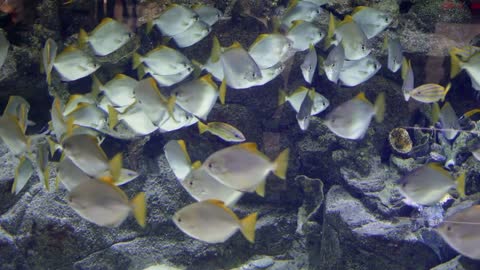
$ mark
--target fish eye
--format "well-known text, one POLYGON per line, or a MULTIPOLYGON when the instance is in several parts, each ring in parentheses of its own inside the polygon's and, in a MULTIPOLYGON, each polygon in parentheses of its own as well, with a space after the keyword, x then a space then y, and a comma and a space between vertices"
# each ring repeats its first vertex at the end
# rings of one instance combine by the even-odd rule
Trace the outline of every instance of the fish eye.
POLYGON ((189 185, 192 186, 193 186, 193 181, 189 181, 189 185))
POLYGON ((451 231, 452 227, 451 229, 451 226, 447 226, 447 231, 451 231))
POLYGON ((132 38, 133 37, 133 33, 129 32, 128 35, 129 38, 132 38))
POLYGON ((211 163, 209 163, 208 165, 208 169, 209 167, 210 169, 213 168, 213 164, 211 163))
POLYGON ((318 14, 320 14, 321 10, 320 12, 320 9, 317 9, 316 12, 318 14))
POLYGON ((374 69, 377 69, 377 64, 374 64, 374 69))
POLYGON ((176 220, 180 223, 183 221, 181 220, 183 219, 179 218, 176 220))

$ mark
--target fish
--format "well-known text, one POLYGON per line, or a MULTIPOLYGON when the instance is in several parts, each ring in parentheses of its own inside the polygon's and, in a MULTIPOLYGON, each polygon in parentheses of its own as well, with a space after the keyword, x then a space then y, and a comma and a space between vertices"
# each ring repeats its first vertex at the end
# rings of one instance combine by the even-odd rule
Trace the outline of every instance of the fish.
POLYGON ((317 54, 315 48, 311 44, 309 51, 300 67, 301 67, 302 74, 304 78, 307 83, 311 84, 313 79, 313 76, 315 73, 316 68, 318 60, 317 54))
POLYGON ((291 49, 292 43, 288 38, 280 34, 273 33, 271 34, 260 34, 257 38, 252 44, 248 50, 248 53, 256 63, 260 69, 264 69, 269 68, 278 64, 285 61, 291 49))
POLYGON ((202 4, 197 4, 192 7, 193 11, 199 16, 199 20, 204 22, 208 24, 209 26, 213 26, 223 15, 221 11, 214 7, 202 4))
POLYGON ((155 74, 162 75, 173 75, 189 69, 193 71, 193 67, 191 61, 184 55, 180 52, 172 48, 168 47, 164 45, 160 45, 143 56, 137 53, 133 53, 133 69, 137 69, 142 63, 146 66, 150 68, 155 74))
POLYGON ((410 60, 408 60, 404 57, 403 56, 401 74, 403 81, 402 87, 402 91, 404 95, 405 101, 408 101, 410 98, 410 93, 414 88, 414 75, 410 60))
POLYGON ((147 67, 145 70, 148 73, 153 77, 158 84, 160 86, 165 87, 169 87, 181 82, 191 74, 194 70, 194 69, 189 67, 186 69, 176 74, 168 75, 161 75, 157 74, 152 70, 147 67))
POLYGON ((325 74, 330 81, 336 84, 337 83, 345 61, 345 53, 342 45, 340 44, 339 44, 332 49, 323 63, 323 67, 325 72, 325 74))
MULTIPOLYGON (((114 129, 117 124, 121 121, 132 131, 137 135, 145 136, 154 132, 159 129, 152 121, 148 115, 141 107, 138 102, 136 102, 128 107, 128 109, 122 113, 120 113, 114 108, 112 106, 108 106, 109 122, 109 128, 114 129)), ((167 113, 165 108, 164 114, 168 114, 167 113)))
POLYGON ((46 190, 48 191, 50 190, 49 185, 49 178, 50 174, 49 165, 49 146, 47 141, 44 141, 44 142, 37 144, 36 158, 37 170, 37 174, 39 178, 40 181, 44 183, 46 190))
MULTIPOLYGON (((286 103, 284 102, 289 102, 293 109, 298 113, 305 98, 307 94, 310 89, 303 86, 299 86, 294 92, 289 95, 282 90, 279 91, 279 105, 286 103)), ((329 100, 319 93, 315 91, 314 95, 312 108, 311 113, 312 116, 320 113, 326 109, 330 105, 329 100)))
POLYGON ((2 31, 0 31, 0 67, 2 67, 6 60, 8 53, 10 45, 10 43, 6 37, 4 32, 2 31))
POLYGON ((319 6, 321 6, 326 4, 331 3, 331 0, 302 0, 305 1, 310 2, 315 4, 319 6))
POLYGON ((437 84, 429 83, 428 84, 424 84, 417 87, 413 89, 409 92, 410 97, 420 102, 425 103, 431 103, 435 102, 442 101, 444 100, 451 87, 450 83, 445 87, 442 86, 437 84))
POLYGON ((243 89, 248 88, 257 81, 262 78, 261 71, 259 67, 254 60, 250 55, 238 42, 234 42, 234 44, 224 50, 221 54, 220 62, 221 61, 223 66, 224 76, 222 83, 227 85, 232 88, 237 89, 243 89))
POLYGON ((308 49, 310 45, 316 45, 325 37, 325 33, 318 27, 313 23, 301 20, 295 20, 292 25, 289 29, 285 36, 291 41, 291 49, 298 51, 304 51, 308 49))
POLYGON ((89 34, 81 28, 78 37, 79 48, 83 48, 88 42, 97 56, 106 56, 116 51, 131 40, 133 37, 133 33, 129 31, 127 27, 121 23, 111 18, 103 18, 99 25, 95 27, 93 31, 89 34))
POLYGON ((338 106, 326 116, 324 123, 334 134, 343 138, 355 140, 363 138, 370 124, 372 117, 375 117, 377 122, 382 122, 384 117, 385 107, 385 97, 383 93, 379 94, 376 99, 375 104, 373 104, 366 98, 364 93, 362 92, 353 98, 343 103, 338 106))
POLYGON ((63 113, 63 107, 59 98, 57 96, 52 103, 52 107, 50 111, 51 120, 50 123, 50 129, 53 133, 57 141, 61 141, 66 133, 67 131, 67 125, 64 118, 63 113))
POLYGON ((480 227, 480 205, 474 205, 445 218, 443 222, 434 229, 448 244, 448 245, 461 254, 475 260, 480 260, 480 252, 478 248, 480 240, 478 231, 480 227))
POLYGON ((214 178, 206 172, 204 168, 202 168, 200 162, 197 162, 192 165, 192 168, 183 180, 179 181, 185 189, 194 199, 198 201, 202 201, 210 199, 214 199, 219 200, 224 202, 226 206, 231 206, 235 205, 238 200, 243 196, 243 193, 232 189, 220 183, 214 178))
POLYGON ((177 105, 175 105, 172 112, 172 116, 166 115, 158 126, 160 132, 163 133, 172 131, 176 130, 196 124, 200 120, 193 115, 187 112, 177 105))
POLYGON ((352 18, 360 27, 365 34, 368 39, 370 39, 374 37, 380 33, 388 27, 393 21, 393 19, 391 15, 387 13, 377 9, 369 7, 363 6, 357 6, 352 13, 352 18))
POLYGON ((431 206, 437 203, 445 197, 449 190, 456 187, 461 196, 465 196, 465 174, 461 174, 456 180, 438 163, 430 163, 413 170, 396 182, 399 188, 401 194, 406 197, 405 203, 412 205, 418 205, 431 206))
POLYGON ((300 108, 296 116, 297 121, 300 127, 303 131, 307 130, 310 122, 310 118, 313 105, 315 96, 315 91, 313 87, 312 89, 308 90, 307 94, 305 95, 304 99, 301 104, 300 108))
POLYGON ((356 86, 368 80, 374 76, 380 69, 381 65, 377 59, 373 55, 369 55, 359 60, 349 61, 344 61, 342 69, 339 75, 339 79, 342 85, 351 87, 356 86))
POLYGON ((207 74, 198 79, 191 81, 183 83, 178 86, 173 90, 172 89, 171 95, 175 97, 176 104, 178 105, 188 112, 203 120, 206 120, 208 115, 217 101, 219 94, 218 87, 212 80, 212 76, 209 74, 207 74))
POLYGON ((180 180, 184 180, 191 170, 192 163, 189 155, 187 151, 186 144, 184 140, 170 140, 165 144, 163 148, 167 161, 169 165, 176 177, 180 180))
POLYGON ((92 92, 103 92, 108 99, 113 105, 121 107, 126 106, 132 105, 136 101, 134 93, 134 90, 138 83, 138 81, 126 75, 122 74, 116 74, 113 78, 105 84, 101 83, 96 76, 93 76, 92 92))
POLYGON ((76 109, 66 116, 68 118, 73 117, 73 124, 84 127, 91 128, 98 130, 102 130, 106 126, 107 122, 107 115, 105 112, 95 105, 91 104, 82 103, 75 108, 76 109))
POLYGON ((68 205, 79 215, 83 218, 97 225, 107 227, 118 227, 128 216, 130 212, 133 212, 137 222, 141 227, 145 227, 146 223, 146 198, 145 193, 141 192, 136 195, 130 202, 127 196, 121 189, 111 184, 98 180, 93 180, 80 183, 70 191, 66 198, 68 205))
POLYGON ((25 133, 28 125, 30 123, 28 119, 28 115, 30 108, 30 104, 23 97, 14 95, 10 95, 7 105, 4 110, 3 112, 3 116, 12 116, 16 118, 21 129, 23 133, 25 133))
POLYGON ((229 124, 221 122, 212 122, 205 124, 200 121, 196 124, 198 124, 199 133, 202 134, 206 132, 209 132, 225 141, 230 142, 242 142, 246 140, 246 139, 242 132, 233 126, 229 124))
MULTIPOLYGON (((199 20, 199 15, 189 8, 181 5, 174 4, 170 4, 157 18, 153 20, 150 24, 156 26, 160 31, 163 35, 171 37, 175 35, 183 32, 190 28, 193 24, 199 20)), ((147 30, 152 27, 147 25, 147 30)))
POLYGON ((453 108, 449 102, 445 102, 440 111, 439 117, 442 128, 442 132, 447 139, 450 140, 454 140, 457 135, 458 135, 459 131, 461 128, 459 123, 458 118, 453 108))
POLYGON ((96 137, 85 134, 80 134, 78 135, 72 135, 66 138, 62 142, 62 149, 66 156, 78 167, 88 175, 92 177, 99 177, 104 174, 105 171, 110 170, 110 166, 109 161, 104 151, 99 145, 96 137))
POLYGON ((450 51, 451 61, 451 68, 450 77, 453 78, 459 74, 461 70, 465 70, 469 76, 471 80, 472 86, 475 90, 480 91, 480 47, 469 46, 465 48, 454 48, 450 51))
POLYGON ((273 80, 281 74, 285 69, 286 65, 284 63, 280 63, 276 65, 266 69, 260 69, 261 77, 256 80, 252 82, 250 87, 257 86, 261 86, 273 80))
POLYGON ((212 30, 209 24, 200 20, 198 20, 189 28, 183 32, 177 34, 172 36, 173 39, 179 48, 184 48, 189 47, 197 43, 206 37, 211 31, 212 30))
POLYGON ((34 166, 31 161, 31 160, 23 156, 22 158, 21 156, 19 163, 16 168, 15 172, 14 181, 12 186, 11 193, 16 195, 22 190, 28 181, 31 177, 34 171, 34 166))
POLYGON ((62 81, 74 81, 85 77, 91 74, 97 70, 101 66, 95 62, 95 60, 76 47, 72 45, 65 48, 61 53, 56 56, 53 66, 55 69, 61 76, 62 81))
POLYGON ((359 60, 364 58, 370 54, 371 49, 367 47, 367 37, 357 23, 353 20, 351 16, 347 15, 342 22, 341 22, 334 29, 335 45, 341 44, 343 46, 346 60, 359 60))
POLYGON ((255 238, 255 229, 257 217, 257 213, 251 214, 240 220, 234 212, 225 206, 224 202, 217 200, 206 200, 188 205, 176 212, 173 217, 173 221, 179 229, 189 236, 201 241, 208 243, 223 243, 239 230, 249 242, 253 243, 255 238))
MULTIPOLYGON (((55 58, 56 58, 58 47, 55 41, 54 40, 49 38, 45 43, 44 47, 42 51, 42 59, 43 69, 46 75, 46 80, 48 85, 51 85, 51 72, 53 68, 55 58)), ((0 38, 0 42, 1 44, 1 40, 0 38)), ((1 59, 0 63, 2 63, 1 59)))
POLYGON ((402 48, 399 38, 390 38, 389 40, 388 36, 385 36, 385 40, 384 43, 387 44, 386 46, 388 53, 388 64, 387 66, 389 70, 395 73, 399 70, 402 64, 403 59, 403 55, 402 48))
POLYGON ((95 102, 95 98, 91 95, 87 94, 74 94, 70 95, 68 100, 64 107, 63 106, 62 115, 66 116, 70 114, 77 109, 78 106, 83 105, 93 105, 97 102, 95 102))
POLYGON ((241 192, 252 192, 256 191, 259 195, 264 196, 265 190, 265 181, 267 176, 271 171, 278 177, 282 179, 286 179, 286 174, 288 163, 289 148, 283 150, 273 162, 258 150, 255 143, 244 143, 232 146, 217 151, 209 156, 202 165, 206 171, 224 185, 241 192))
POLYGON ((294 21, 299 20, 303 20, 308 22, 312 22, 318 18, 322 12, 322 8, 312 2, 295 0, 290 2, 284 14, 281 19, 281 24, 288 29, 293 25, 294 21))
POLYGON ((16 117, 9 115, 4 115, 0 117, 0 137, 9 150, 15 155, 19 156, 30 151, 30 140, 24 133, 16 117))
POLYGON ((166 97, 161 94, 154 79, 152 78, 146 78, 148 79, 141 80, 134 89, 134 94, 139 106, 147 115, 150 119, 154 125, 158 125, 168 114, 168 101, 166 97))

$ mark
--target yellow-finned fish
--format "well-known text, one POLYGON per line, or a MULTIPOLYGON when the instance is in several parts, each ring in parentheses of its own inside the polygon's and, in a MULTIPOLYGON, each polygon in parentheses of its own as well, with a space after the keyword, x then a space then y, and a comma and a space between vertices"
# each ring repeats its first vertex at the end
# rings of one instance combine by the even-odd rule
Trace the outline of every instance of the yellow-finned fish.
POLYGON ((80 29, 79 38, 79 46, 82 47, 87 43, 89 43, 97 56, 105 56, 110 54, 114 52, 120 48, 133 38, 133 34, 126 26, 119 22, 111 18, 104 18, 96 28, 89 34, 82 29, 80 29))
POLYGON ((199 18, 199 20, 204 22, 211 26, 215 24, 223 15, 221 11, 211 6, 206 5, 202 4, 197 4, 192 7, 193 11, 198 14, 199 18))
POLYGON ((443 135, 449 140, 453 140, 458 135, 459 131, 461 128, 458 118, 455 111, 449 102, 445 102, 440 111, 439 116, 440 121, 443 135))
POLYGON ((24 134, 26 130, 29 123, 28 116, 28 115, 30 108, 30 104, 23 97, 19 96, 10 96, 7 105, 4 110, 3 112, 3 116, 14 116, 17 120, 23 132, 24 134))
POLYGON ((278 64, 286 60, 286 58, 290 55, 292 43, 288 38, 280 34, 272 33, 274 34, 260 34, 257 38, 253 43, 248 50, 248 53, 253 59, 260 69, 264 69, 269 68, 278 64))
POLYGON ((454 48, 450 51, 451 61, 451 68, 450 77, 453 78, 462 70, 465 70, 469 76, 471 80, 472 86, 475 90, 480 91, 480 47, 468 46, 463 48, 454 48))
POLYGON ((123 74, 118 74, 114 76, 115 77, 103 85, 96 77, 97 76, 93 76, 93 81, 92 92, 103 92, 108 99, 113 103, 113 105, 122 107, 132 105, 135 101, 134 90, 138 83, 138 81, 130 77, 123 74))
POLYGON ((342 85, 351 87, 356 86, 363 83, 371 78, 380 70, 381 66, 380 62, 372 55, 369 55, 359 60, 349 61, 345 61, 343 64, 342 69, 339 75, 339 79, 342 85))
POLYGON ((316 51, 312 44, 310 47, 309 51, 300 67, 301 67, 302 74, 304 78, 307 83, 311 84, 314 76, 317 65, 318 59, 316 51))
POLYGON ((346 60, 359 60, 370 54, 371 49, 367 47, 367 37, 357 23, 353 20, 351 16, 347 15, 343 21, 338 24, 334 29, 334 33, 335 39, 337 44, 341 44, 343 46, 346 60))
POLYGON ((229 124, 221 122, 212 122, 205 124, 199 121, 198 123, 199 133, 202 134, 208 131, 209 132, 225 141, 230 142, 241 142, 245 141, 245 137, 242 132, 233 126, 229 124))
POLYGON ((221 243, 227 240, 239 230, 240 230, 247 240, 253 243, 255 236, 255 229, 257 217, 257 213, 252 214, 240 220, 234 212, 225 206, 222 201, 214 200, 207 200, 191 204, 181 209, 174 214, 173 219, 176 226, 186 234, 198 240, 209 243, 221 243))
POLYGON ((95 62, 95 60, 76 47, 74 46, 69 46, 64 49, 55 59, 53 66, 57 72, 61 75, 63 81, 74 81, 80 79, 89 75, 96 71, 100 66, 100 65, 95 62))
POLYGON ((84 181, 71 190, 67 197, 68 204, 83 218, 100 226, 111 227, 118 227, 128 216, 130 212, 133 212, 138 224, 143 227, 146 225, 146 197, 144 192, 139 193, 130 201, 125 193, 120 189, 112 184, 98 180, 84 181))
POLYGON ((186 69, 175 74, 169 75, 160 75, 156 73, 155 72, 155 71, 147 67, 143 69, 152 76, 158 84, 160 86, 165 87, 169 87, 181 82, 189 76, 194 70, 193 68, 189 67, 186 69))
POLYGON ((300 1, 294 0, 290 2, 290 3, 281 19, 281 24, 287 28, 290 28, 296 20, 302 20, 306 21, 311 22, 315 20, 319 17, 322 12, 322 8, 318 5, 314 3, 307 1, 300 1))
POLYGON ((175 4, 170 4, 167 8, 158 18, 154 19, 152 23, 160 30, 163 35, 170 37, 183 32, 190 28, 195 22, 199 20, 199 15, 189 8, 184 6, 175 4))
POLYGON ((435 229, 441 236, 451 247, 464 256, 468 257, 475 260, 480 260, 480 251, 478 247, 480 244, 480 205, 473 205, 445 218, 443 222, 435 229))
POLYGON ((223 67, 224 77, 222 83, 227 85, 235 89, 242 89, 251 87, 257 80, 261 79, 261 71, 257 64, 247 51, 236 41, 232 46, 224 49, 223 53, 219 54, 223 67))
POLYGON ((18 194, 23 188, 31 177, 34 171, 34 167, 32 163, 29 159, 24 156, 24 157, 20 158, 20 161, 16 168, 15 173, 14 181, 11 192, 15 194, 18 194))
POLYGON ((428 84, 424 84, 417 87, 413 89, 408 93, 410 97, 414 99, 423 103, 431 103, 435 102, 442 101, 444 100, 451 87, 450 83, 445 87, 442 86, 437 84, 429 83, 428 84))
POLYGON ((307 130, 310 122, 310 118, 313 107, 315 95, 315 89, 313 89, 315 88, 309 89, 302 102, 300 106, 300 108, 296 116, 296 118, 300 128, 304 131, 307 130))
POLYGON ((266 178, 271 171, 281 179, 285 179, 288 163, 289 148, 285 149, 273 162, 266 156, 258 150, 255 143, 242 143, 242 144, 231 146, 218 151, 209 156, 202 165, 209 174, 225 185, 242 192, 250 192, 257 191, 260 195, 264 195, 264 186, 266 178))
POLYGON ((343 138, 356 140, 363 138, 370 124, 372 117, 376 118, 377 122, 382 122, 383 120, 385 109, 385 97, 383 93, 380 93, 377 97, 374 105, 366 98, 364 93, 362 92, 353 98, 343 103, 337 107, 326 116, 325 125, 335 134, 343 138))
POLYGON ((336 84, 338 82, 341 71, 342 73, 344 63, 345 61, 345 53, 342 45, 340 44, 339 44, 333 48, 329 53, 327 57, 323 63, 323 68, 325 72, 325 74, 330 81, 336 84))
POLYGON ((310 45, 315 45, 321 41, 325 37, 325 33, 318 27, 313 23, 301 20, 296 20, 298 21, 293 21, 293 24, 288 31, 286 35, 287 38, 293 42, 291 46, 293 50, 300 51, 304 51, 308 49, 310 45))
POLYGON ((361 28, 367 37, 369 39, 373 38, 388 27, 393 21, 392 16, 387 13, 377 9, 369 7, 363 6, 359 6, 354 9, 352 15, 353 19, 361 28))
POLYGON ((170 167, 177 178, 177 179, 182 180, 187 176, 191 169, 191 160, 189 155, 187 151, 185 141, 181 140, 171 140, 164 145, 164 150, 165 156, 170 167))
POLYGON ((410 93, 414 88, 414 75, 410 60, 408 60, 404 57, 403 56, 401 74, 403 81, 402 87, 402 91, 404 95, 405 101, 408 101, 410 98, 410 93))
POLYGON ((154 49, 143 56, 137 53, 133 53, 133 68, 135 69, 139 67, 142 63, 154 71, 155 74, 162 75, 173 75, 189 69, 194 70, 191 61, 184 55, 180 52, 172 48, 168 47, 164 45, 160 45, 154 49))
MULTIPOLYGON (((119 113, 116 109, 111 106, 108 106, 109 120, 109 128, 114 129, 117 124, 121 121, 131 130, 138 135, 147 135, 155 132, 158 128, 152 121, 139 104, 136 102, 128 107, 123 113, 119 113)), ((166 109, 164 110, 165 114, 167 114, 166 109)))
POLYGON ((386 46, 388 53, 388 69, 393 72, 397 72, 400 68, 402 66, 403 54, 402 47, 400 41, 398 37, 392 38, 388 38, 388 36, 385 36, 384 47, 386 46))
POLYGON ((0 33, 0 67, 2 67, 7 57, 9 48, 10 47, 10 43, 5 36, 5 34, 2 30, 0 33))
POLYGON ((8 115, 3 115, 0 119, 0 137, 3 142, 14 155, 21 155, 25 153, 30 150, 30 141, 24 133, 19 123, 17 117, 8 115))
POLYGON ((198 20, 189 28, 185 31, 172 36, 173 39, 179 48, 184 48, 189 47, 197 43, 207 36, 211 31, 212 30, 209 24, 200 20, 198 20))
POLYGON ((412 205, 425 205, 430 206, 437 203, 446 196, 449 190, 456 187, 461 196, 465 196, 465 174, 461 174, 456 181, 439 163, 429 163, 418 168, 412 171, 397 181, 400 191, 406 198, 406 203, 412 205))
POLYGON ((178 105, 174 105, 173 108, 172 114, 171 116, 167 114, 163 119, 158 126, 160 132, 163 133, 172 131, 176 130, 193 125, 199 121, 195 116, 187 112, 178 105))
MULTIPOLYGON (((298 113, 300 110, 303 101, 304 101, 305 97, 310 89, 303 86, 299 86, 295 91, 288 95, 284 90, 280 90, 279 95, 279 105, 286 103, 284 102, 289 102, 293 109, 298 113)), ((311 115, 315 115, 320 113, 326 109, 330 104, 328 99, 319 93, 315 91, 315 95, 313 100, 313 104, 311 112, 311 115)))
POLYGON ((105 112, 94 104, 89 104, 83 103, 74 108, 76 109, 64 117, 69 118, 73 118, 73 124, 84 127, 91 128, 98 130, 102 130, 106 126, 107 122, 107 116, 105 112))
POLYGON ((168 114, 168 100, 161 94, 159 89, 154 79, 152 78, 148 78, 140 81, 137 85, 134 90, 134 94, 139 106, 148 116, 154 125, 158 125, 168 114))
POLYGON ((53 68, 55 57, 56 59, 57 51, 58 47, 55 41, 49 38, 45 43, 44 47, 42 51, 42 59, 43 69, 46 75, 47 84, 50 85, 51 83, 51 72, 53 68))
POLYGON ((50 190, 49 179, 50 175, 49 162, 49 147, 48 143, 45 141, 37 145, 36 158, 37 170, 37 174, 38 176, 40 181, 43 182, 47 191, 50 190))

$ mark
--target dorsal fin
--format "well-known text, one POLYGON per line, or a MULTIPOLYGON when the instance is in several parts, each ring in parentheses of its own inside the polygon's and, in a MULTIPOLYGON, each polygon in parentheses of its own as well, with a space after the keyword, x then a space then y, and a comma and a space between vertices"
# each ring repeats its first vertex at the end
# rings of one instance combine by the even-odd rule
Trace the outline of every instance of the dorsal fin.
POLYGON ((236 214, 230 209, 225 205, 223 201, 214 199, 210 199, 205 201, 206 202, 210 204, 214 205, 221 208, 226 211, 226 212, 232 216, 232 218, 238 222, 240 222, 240 220, 236 214))
POLYGON ((364 92, 361 92, 355 96, 355 99, 357 99, 361 100, 365 102, 371 103, 366 97, 364 92))
POLYGON ((434 162, 430 162, 432 163, 427 164, 428 167, 450 178, 452 178, 452 177, 443 167, 440 163, 434 162))
POLYGON ((202 164, 201 161, 198 160, 196 161, 193 163, 192 163, 191 167, 194 171, 195 170, 200 168, 202 164))
POLYGON ((356 7, 355 7, 352 13, 352 15, 354 15, 359 12, 363 10, 370 8, 366 6, 358 6, 356 7))
POLYGON ((130 79, 132 78, 124 74, 116 74, 114 77, 114 79, 118 79, 116 80, 123 79, 130 79))
POLYGON ((205 82, 207 83, 216 89, 218 88, 217 84, 212 80, 212 75, 209 73, 207 73, 207 74, 201 77, 200 80, 205 82))
POLYGON ((347 15, 338 25, 336 28, 338 28, 346 24, 354 22, 353 17, 349 15, 347 15))
POLYGON ((236 146, 236 147, 249 151, 249 152, 257 154, 259 152, 257 148, 257 144, 253 142, 246 142, 248 143, 244 143, 237 145, 236 146))
POLYGON ((177 142, 182 150, 182 151, 187 159, 190 164, 191 162, 191 160, 187 150, 186 144, 184 140, 177 140, 177 142))

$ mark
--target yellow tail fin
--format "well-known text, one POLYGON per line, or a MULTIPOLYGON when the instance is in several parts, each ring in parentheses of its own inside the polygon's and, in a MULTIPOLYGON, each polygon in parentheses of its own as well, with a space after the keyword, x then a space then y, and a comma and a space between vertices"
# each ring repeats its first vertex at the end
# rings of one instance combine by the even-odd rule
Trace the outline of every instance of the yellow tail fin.
POLYGON ((450 78, 453 78, 459 74, 461 70, 461 67, 462 63, 458 56, 455 54, 460 51, 462 51, 461 50, 457 48, 452 48, 449 53, 450 55, 451 67, 450 74, 450 78))
POLYGON ((451 88, 451 83, 449 82, 445 88, 445 91, 443 96, 441 100, 443 102, 446 96, 451 88))
POLYGON ((146 205, 146 196, 144 192, 141 192, 136 195, 130 202, 130 204, 132 208, 134 216, 137 221, 137 222, 141 227, 145 227, 146 225, 146 216, 147 212, 146 205))
POLYGON ((209 127, 207 127, 209 126, 205 124, 200 121, 198 121, 198 124, 199 134, 202 134, 207 131, 209 127))
POLYGON ((138 68, 137 71, 137 75, 139 80, 143 79, 145 75, 146 74, 144 65, 141 64, 138 68))
POLYGON ((170 116, 174 121, 179 122, 175 119, 174 115, 174 111, 176 103, 176 97, 177 96, 174 95, 170 96, 167 102, 167 106, 168 112, 170 116))
POLYGON ((118 119, 118 113, 116 109, 109 105, 108 108, 108 119, 109 129, 113 130, 116 125, 117 125, 119 120, 118 119))
POLYGON ((219 98, 222 105, 226 104, 225 103, 226 94, 227 88, 226 80, 224 77, 223 79, 219 89, 219 98))
POLYGON ((120 178, 122 167, 122 155, 121 153, 117 153, 109 162, 110 172, 114 182, 118 181, 120 178))
POLYGON ((329 48, 332 45, 334 33, 336 26, 336 22, 335 18, 332 13, 330 13, 329 18, 328 30, 327 35, 325 39, 324 48, 325 50, 329 48))
POLYGON ((374 107, 375 111, 375 118, 378 123, 379 123, 383 122, 384 118, 385 111, 386 107, 385 98, 385 94, 382 92, 377 96, 374 107))
POLYGON ((287 94, 286 93, 284 90, 279 90, 278 102, 278 106, 283 105, 286 101, 287 94))
POLYGON ((264 197, 265 197, 266 180, 265 180, 261 182, 257 187, 255 191, 259 196, 264 197))
POLYGON ((44 179, 44 184, 47 191, 50 191, 50 187, 49 180, 50 172, 48 164, 47 166, 43 172, 42 172, 44 179))
POLYGON ((221 46, 219 41, 217 37, 215 36, 213 37, 213 41, 212 48, 210 58, 213 64, 219 61, 220 60, 221 52, 221 46))
POLYGON ((81 28, 79 32, 78 39, 78 46, 83 49, 88 41, 88 35, 85 30, 81 28))
POLYGON ((256 224, 258 213, 254 213, 249 215, 241 220, 240 221, 240 227, 241 231, 244 236, 249 242, 254 243, 255 239, 255 234, 256 224))
POLYGON ((466 176, 464 171, 456 180, 457 182, 457 190, 461 198, 464 198, 466 196, 465 191, 465 180, 466 176))
POLYGON ((132 67, 133 69, 137 69, 140 65, 142 63, 141 56, 141 55, 137 53, 133 53, 132 60, 132 67))
POLYGON ((274 174, 280 178, 284 180, 286 179, 286 174, 288 166, 289 154, 289 147, 281 152, 275 160, 274 162, 275 166, 274 174))
POLYGON ((152 20, 148 20, 146 24, 146 33, 149 34, 153 28, 154 25, 152 20))

